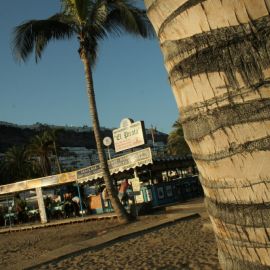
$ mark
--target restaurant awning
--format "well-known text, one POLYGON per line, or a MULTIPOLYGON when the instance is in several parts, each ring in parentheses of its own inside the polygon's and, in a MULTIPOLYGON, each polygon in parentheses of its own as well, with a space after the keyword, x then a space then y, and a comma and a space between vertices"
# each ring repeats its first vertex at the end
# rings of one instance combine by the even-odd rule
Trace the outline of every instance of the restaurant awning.
MULTIPOLYGON (((156 169, 167 169, 179 167, 187 166, 194 163, 192 157, 178 157, 168 156, 164 158, 153 157, 152 153, 151 148, 146 148, 119 157, 108 160, 108 164, 109 168, 111 174, 116 174, 136 168, 148 166, 155 170, 156 169)), ((27 180, 5 185, 0 186, 0 195, 3 194, 19 192, 27 190, 34 189, 40 187, 47 187, 60 185, 68 183, 75 182, 81 183, 94 181, 102 178, 102 172, 100 164, 96 164, 76 171, 34 179, 27 180)))
MULTIPOLYGON (((95 180, 102 177, 102 173, 100 164, 96 164, 91 166, 75 171, 34 179, 27 180, 5 185, 0 185, 0 195, 10 193, 19 192, 40 187, 46 187, 59 185, 68 183, 75 182, 81 183, 95 180)), ((149 147, 145 149, 141 150, 109 160, 108 161, 109 168, 111 174, 115 174, 127 170, 149 164, 153 162, 151 150, 149 147)))

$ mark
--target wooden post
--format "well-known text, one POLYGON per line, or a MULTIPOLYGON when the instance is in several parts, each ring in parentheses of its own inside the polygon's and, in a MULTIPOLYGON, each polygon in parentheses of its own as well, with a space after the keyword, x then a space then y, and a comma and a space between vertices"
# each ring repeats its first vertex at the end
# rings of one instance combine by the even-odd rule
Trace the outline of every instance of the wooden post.
POLYGON ((137 178, 138 178, 138 175, 136 167, 134 169, 134 177, 137 178))
POLYGON ((46 211, 43 198, 42 189, 41 187, 37 188, 36 189, 36 194, 38 203, 40 218, 42 224, 47 223, 47 218, 46 211))

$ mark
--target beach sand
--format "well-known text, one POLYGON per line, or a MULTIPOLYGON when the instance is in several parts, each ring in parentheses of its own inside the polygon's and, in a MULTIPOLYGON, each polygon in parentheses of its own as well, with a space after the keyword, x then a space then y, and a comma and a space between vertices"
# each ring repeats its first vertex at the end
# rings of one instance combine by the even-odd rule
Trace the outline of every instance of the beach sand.
MULTIPOLYGON (((111 270, 130 269, 134 270, 139 269, 177 270, 178 269, 185 270, 189 269, 208 270, 219 270, 217 251, 214 234, 209 224, 209 220, 203 208, 197 209, 201 216, 193 219, 178 221, 172 224, 164 226, 151 232, 145 232, 133 237, 127 237, 105 247, 94 250, 85 251, 71 256, 65 259, 60 260, 41 266, 36 267, 35 269, 66 269, 70 270, 77 269, 113 269, 111 270)), ((0 269, 14 269, 13 265, 23 261, 29 261, 33 260, 37 263, 40 255, 68 244, 77 242, 92 238, 122 228, 117 225, 117 220, 102 220, 78 224, 67 225, 59 227, 55 227, 0 235, 0 269)), ((173 214, 174 211, 187 211, 185 207, 181 209, 174 207, 165 212, 154 215, 140 217, 139 222, 146 222, 159 220, 173 214)), ((186 206, 190 206, 187 202, 186 206)))

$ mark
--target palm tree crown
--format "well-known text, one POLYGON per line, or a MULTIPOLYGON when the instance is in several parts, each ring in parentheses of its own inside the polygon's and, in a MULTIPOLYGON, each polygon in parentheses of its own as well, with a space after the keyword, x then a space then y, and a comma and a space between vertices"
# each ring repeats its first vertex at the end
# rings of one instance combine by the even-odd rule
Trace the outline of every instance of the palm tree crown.
POLYGON ((105 38, 110 34, 116 35, 120 35, 125 31, 131 34, 145 38, 154 36, 152 27, 146 16, 146 12, 134 6, 131 1, 123 0, 62 0, 62 8, 61 12, 54 15, 45 20, 30 20, 15 28, 13 46, 15 57, 19 60, 25 61, 34 51, 36 62, 40 59, 43 51, 49 41, 54 40, 68 39, 75 36, 77 37, 80 44, 78 51, 81 54, 84 48, 92 66, 96 63, 99 41, 105 38))
POLYGON ((2 174, 5 179, 1 184, 6 183, 10 183, 14 181, 19 180, 27 179, 33 176, 34 170, 34 165, 31 161, 29 157, 25 148, 17 146, 12 146, 14 147, 9 148, 5 154, 3 161, 0 168, 2 174))
POLYGON ((54 148, 53 149, 53 144, 51 140, 48 136, 46 131, 40 135, 36 135, 31 141, 30 145, 28 147, 28 153, 33 157, 38 159, 43 176, 47 176, 51 174, 51 167, 50 156, 52 155, 54 148))
POLYGON ((167 143, 168 152, 173 155, 178 155, 182 156, 186 155, 191 154, 191 152, 188 145, 185 140, 183 128, 180 120, 177 120, 173 125, 173 129, 170 133, 168 139, 168 145, 167 143))

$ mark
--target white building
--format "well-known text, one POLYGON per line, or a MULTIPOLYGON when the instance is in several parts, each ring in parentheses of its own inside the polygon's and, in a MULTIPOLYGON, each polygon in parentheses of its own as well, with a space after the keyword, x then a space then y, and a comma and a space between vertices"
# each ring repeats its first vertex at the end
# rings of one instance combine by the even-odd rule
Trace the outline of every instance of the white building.
MULTIPOLYGON (((63 172, 64 171, 69 171, 86 167, 95 164, 99 162, 98 156, 97 149, 88 149, 85 147, 62 147, 60 148, 64 151, 60 151, 62 152, 59 156, 59 161, 63 172)), ((105 153, 107 158, 108 159, 113 157, 115 153, 113 149, 109 148, 110 149, 105 149, 105 153)))

